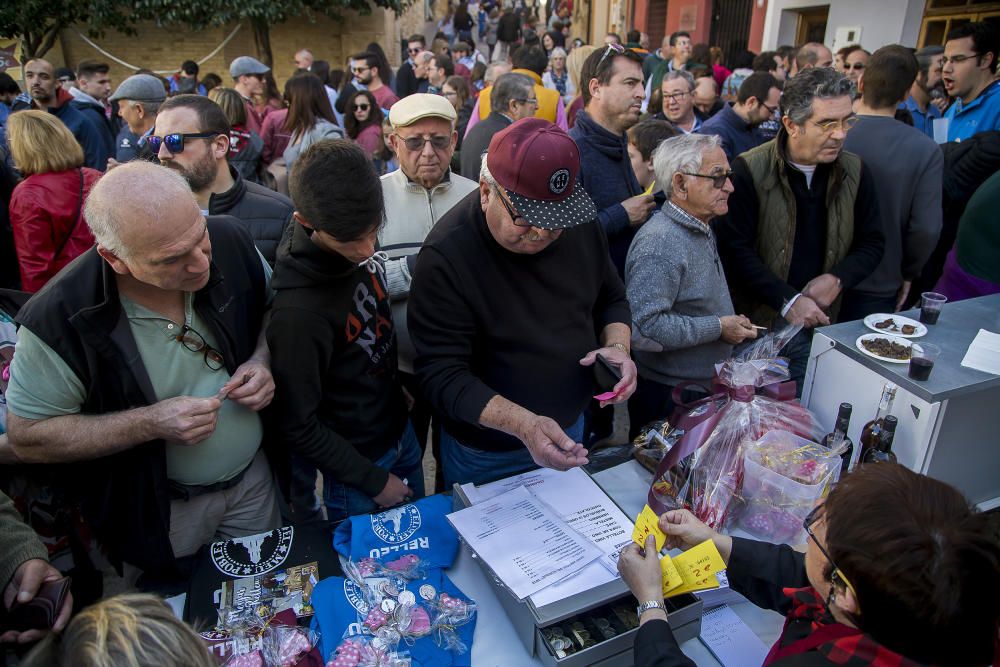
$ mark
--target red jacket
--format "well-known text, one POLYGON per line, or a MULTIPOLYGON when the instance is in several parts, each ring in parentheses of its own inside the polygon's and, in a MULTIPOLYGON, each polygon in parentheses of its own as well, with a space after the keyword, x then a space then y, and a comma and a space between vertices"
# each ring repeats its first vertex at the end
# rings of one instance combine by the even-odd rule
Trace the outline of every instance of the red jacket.
POLYGON ((87 167, 65 171, 30 175, 15 187, 10 202, 10 218, 19 265, 23 291, 36 292, 65 265, 94 245, 94 239, 84 219, 80 194, 80 174, 84 175, 83 196, 84 200, 101 173, 87 167), (75 219, 79 208, 79 220, 75 219))

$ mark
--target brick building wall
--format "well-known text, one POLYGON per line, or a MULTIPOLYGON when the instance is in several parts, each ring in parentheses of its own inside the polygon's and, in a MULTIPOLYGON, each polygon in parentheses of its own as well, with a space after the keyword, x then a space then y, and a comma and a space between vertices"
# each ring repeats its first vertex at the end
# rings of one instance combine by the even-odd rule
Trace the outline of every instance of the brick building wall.
MULTIPOLYGON (((304 17, 296 17, 285 23, 272 26, 270 36, 274 73, 280 87, 294 71, 293 53, 302 48, 310 49, 316 58, 330 61, 332 69, 343 68, 347 57, 363 49, 372 41, 378 42, 394 65, 399 63, 400 48, 399 36, 423 31, 422 6, 417 4, 398 18, 390 11, 376 9, 366 16, 346 12, 344 22, 337 22, 319 14, 312 22, 304 17)), ((150 22, 139 25, 137 35, 131 36, 113 32, 92 41, 105 51, 138 68, 174 72, 186 58, 199 61, 219 45, 237 25, 232 24, 196 32, 176 27, 158 27, 150 22)), ((58 67, 64 64, 74 68, 80 60, 97 59, 110 63, 112 81, 114 86, 135 71, 107 58, 88 44, 74 29, 62 30, 57 46, 45 56, 58 67)), ((234 38, 214 56, 200 65, 202 75, 213 72, 221 76, 226 85, 231 85, 227 67, 234 58, 243 55, 257 55, 252 28, 245 21, 234 38)))

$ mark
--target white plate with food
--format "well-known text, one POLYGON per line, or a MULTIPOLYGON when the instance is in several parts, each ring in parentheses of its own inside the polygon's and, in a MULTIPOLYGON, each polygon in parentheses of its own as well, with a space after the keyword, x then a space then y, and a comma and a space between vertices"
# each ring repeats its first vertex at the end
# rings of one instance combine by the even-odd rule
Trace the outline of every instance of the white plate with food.
POLYGON ((866 316, 863 321, 868 328, 881 333, 907 338, 916 338, 924 336, 928 331, 925 325, 916 320, 896 314, 877 313, 866 316))
POLYGON ((908 363, 910 359, 912 346, 915 342, 899 336, 891 335, 870 333, 872 334, 864 334, 857 339, 856 344, 857 348, 865 354, 879 360, 891 363, 908 363))

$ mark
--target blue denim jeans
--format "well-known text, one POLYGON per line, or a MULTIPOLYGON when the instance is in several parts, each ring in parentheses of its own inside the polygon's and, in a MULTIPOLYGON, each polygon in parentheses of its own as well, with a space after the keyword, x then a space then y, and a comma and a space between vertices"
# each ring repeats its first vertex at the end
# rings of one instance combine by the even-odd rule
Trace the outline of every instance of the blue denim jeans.
MULTIPOLYGON (((408 422, 397 444, 393 446, 381 457, 374 464, 405 480, 414 493, 414 500, 424 496, 424 482, 422 464, 422 452, 412 427, 408 422)), ((338 522, 350 516, 373 513, 379 509, 375 501, 360 489, 334 481, 333 474, 325 473, 323 494, 329 522, 338 522)))
MULTIPOLYGON (((446 491, 450 490, 454 483, 472 483, 479 485, 521 473, 538 467, 527 448, 523 447, 513 451, 493 452, 474 449, 462 443, 449 434, 446 430, 442 430, 441 439, 441 461, 446 491)), ((584 434, 584 419, 582 414, 571 426, 565 429, 568 436, 576 442, 581 442, 584 434)))

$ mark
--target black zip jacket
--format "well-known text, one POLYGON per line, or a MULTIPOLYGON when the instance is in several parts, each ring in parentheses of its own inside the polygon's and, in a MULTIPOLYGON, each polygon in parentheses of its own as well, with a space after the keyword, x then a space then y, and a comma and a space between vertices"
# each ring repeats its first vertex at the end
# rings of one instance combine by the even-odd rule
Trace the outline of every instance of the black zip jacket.
POLYGON ((276 250, 284 229, 290 221, 295 207, 289 198, 262 185, 246 181, 231 164, 229 169, 235 183, 227 192, 211 194, 209 201, 209 214, 214 215, 228 215, 239 219, 246 227, 258 249, 272 267, 274 267, 276 250))
POLYGON ((295 222, 287 227, 278 250, 272 287, 277 291, 267 332, 276 386, 272 415, 283 444, 341 482, 360 489, 373 498, 383 490, 389 473, 372 463, 398 442, 406 423, 406 410, 397 376, 397 350, 391 310, 383 269, 374 273, 314 244, 305 228, 295 222))

